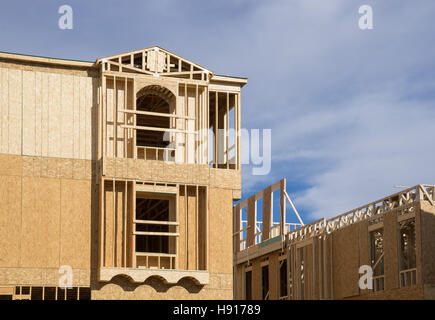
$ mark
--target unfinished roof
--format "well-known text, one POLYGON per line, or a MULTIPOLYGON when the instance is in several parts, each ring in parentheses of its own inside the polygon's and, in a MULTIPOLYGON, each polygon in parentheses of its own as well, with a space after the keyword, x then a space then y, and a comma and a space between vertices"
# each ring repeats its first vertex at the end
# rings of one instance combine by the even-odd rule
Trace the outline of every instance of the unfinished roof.
POLYGON ((146 48, 132 51, 104 57, 98 58, 95 62, 37 56, 13 53, 0 52, 0 59, 24 61, 74 67, 80 67, 97 68, 102 64, 104 71, 125 72, 150 75, 156 77, 171 77, 192 79, 196 80, 226 82, 236 83, 244 86, 247 82, 247 78, 223 75, 215 75, 213 71, 175 54, 158 46, 153 46, 146 48))

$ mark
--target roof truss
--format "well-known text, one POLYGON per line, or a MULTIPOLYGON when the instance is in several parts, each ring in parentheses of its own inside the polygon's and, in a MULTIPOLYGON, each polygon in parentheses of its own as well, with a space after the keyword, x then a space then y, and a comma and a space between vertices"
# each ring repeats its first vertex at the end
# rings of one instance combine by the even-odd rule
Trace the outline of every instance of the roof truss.
POLYGON ((157 77, 163 76, 166 77, 175 77, 189 79, 208 81, 213 76, 213 72, 192 62, 159 47, 154 46, 149 48, 129 52, 117 55, 110 56, 98 59, 96 63, 102 63, 104 71, 128 72, 133 73, 138 73, 150 75, 157 77))

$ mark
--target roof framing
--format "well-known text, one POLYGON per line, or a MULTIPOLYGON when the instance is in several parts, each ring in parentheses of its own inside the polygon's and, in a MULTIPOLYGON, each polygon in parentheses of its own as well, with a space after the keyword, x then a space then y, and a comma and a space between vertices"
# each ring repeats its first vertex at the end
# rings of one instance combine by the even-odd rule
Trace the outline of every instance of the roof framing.
POLYGON ((215 73, 193 62, 183 58, 169 51, 157 46, 146 48, 96 59, 96 64, 101 63, 103 66, 103 70, 112 71, 139 73, 156 76, 175 77, 199 80, 210 80, 215 73))

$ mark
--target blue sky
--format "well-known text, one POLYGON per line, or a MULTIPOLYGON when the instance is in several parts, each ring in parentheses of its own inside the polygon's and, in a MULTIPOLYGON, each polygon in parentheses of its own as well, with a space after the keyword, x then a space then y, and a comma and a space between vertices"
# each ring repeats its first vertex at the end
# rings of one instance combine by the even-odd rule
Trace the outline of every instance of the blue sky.
POLYGON ((249 82, 243 92, 243 128, 272 128, 272 172, 265 176, 252 176, 248 166, 243 171, 244 198, 283 177, 287 178, 287 189, 306 221, 333 216, 396 191, 393 185, 435 184, 435 90, 434 68, 435 64, 435 2, 431 0, 409 1, 300 0, 272 1, 239 0, 227 1, 56 1, 52 0, 28 1, 3 1, 0 13, 0 51, 93 61, 99 57, 155 45, 163 47, 212 70, 216 73, 249 77, 249 82), (364 4, 372 5, 374 14, 374 29, 363 31, 358 28, 358 7, 364 4), (58 29, 58 7, 63 4, 70 4, 74 11, 74 30, 58 29))

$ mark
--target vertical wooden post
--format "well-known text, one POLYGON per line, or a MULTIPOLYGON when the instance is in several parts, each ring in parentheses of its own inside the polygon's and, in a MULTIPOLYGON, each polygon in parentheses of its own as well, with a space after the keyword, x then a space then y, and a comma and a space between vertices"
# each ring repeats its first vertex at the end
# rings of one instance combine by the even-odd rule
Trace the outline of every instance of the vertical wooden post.
MULTIPOLYGON (((184 131, 185 129, 184 138, 185 141, 184 146, 184 163, 187 164, 188 162, 188 141, 187 143, 188 137, 187 131, 188 129, 188 120, 186 117, 184 120, 184 131)), ((188 108, 188 95, 187 97, 188 92, 187 87, 187 83, 185 83, 184 104, 184 115, 187 117, 189 115, 188 108)))
MULTIPOLYGON (((123 156, 124 158, 128 158, 128 129, 126 128, 125 127, 123 131, 124 139, 124 152, 123 156)), ((125 77, 124 88, 124 110, 127 110, 128 108, 127 104, 128 104, 127 94, 128 90, 128 86, 127 77, 125 77)), ((127 120, 127 114, 128 113, 124 112, 124 125, 128 125, 127 120)))
POLYGON ((228 170, 229 168, 229 93, 227 90, 226 99, 226 120, 225 137, 226 147, 225 145, 226 159, 226 166, 228 170))
POLYGON ((238 163, 239 159, 238 154, 238 145, 239 147, 238 140, 238 116, 237 99, 237 95, 234 95, 234 139, 234 143, 235 147, 234 154, 235 161, 234 162, 234 169, 238 170, 238 163))
POLYGON ((184 185, 185 195, 185 231, 186 233, 185 238, 186 264, 186 270, 189 270, 189 258, 188 254, 189 250, 188 243, 188 220, 188 189, 187 185, 184 185))
MULTIPOLYGON (((133 129, 133 158, 136 159, 137 159, 137 130, 135 129, 133 129)), ((133 104, 133 110, 136 111, 137 111, 136 95, 136 82, 134 77, 133 79, 133 90, 132 94, 133 104)), ((137 115, 136 112, 133 116, 134 120, 134 125, 136 128, 137 124, 137 115)))
POLYGON ((105 234, 105 213, 104 192, 104 187, 105 181, 103 177, 101 177, 100 180, 99 197, 100 201, 99 202, 100 224, 100 242, 99 246, 100 252, 100 268, 104 267, 105 261, 105 240, 104 242, 105 234))
POLYGON ((113 201, 113 241, 112 239, 113 247, 113 252, 112 263, 112 267, 116 267, 116 244, 117 246, 116 239, 116 194, 116 186, 115 179, 112 179, 112 183, 113 201))
POLYGON ((286 179, 282 179, 280 182, 280 235, 284 235, 285 216, 286 204, 285 194, 284 193, 286 189, 286 179))
POLYGON ((195 270, 199 270, 199 224, 199 194, 198 185, 196 185, 196 199, 195 218, 196 232, 195 236, 196 256, 196 266, 195 270))
POLYGON ((117 86, 116 76, 114 74, 113 99, 113 157, 116 158, 117 156, 117 108, 118 99, 117 86))
POLYGON ((218 144, 219 140, 218 135, 219 130, 218 125, 219 127, 218 118, 218 91, 215 91, 215 132, 215 168, 218 168, 219 157, 218 156, 218 144))
MULTIPOLYGON (((180 231, 179 216, 179 202, 180 186, 181 185, 177 184, 177 189, 176 198, 175 207, 176 223, 177 221, 178 225, 176 225, 176 231, 179 235, 180 231)), ((179 270, 179 237, 176 237, 175 252, 176 255, 175 260, 175 269, 179 270)))
POLYGON ((127 205, 128 197, 127 195, 128 191, 127 184, 127 180, 125 180, 124 191, 124 204, 123 223, 123 248, 122 246, 123 252, 123 268, 127 267, 127 216, 128 218, 127 209, 127 205))
POLYGON ((195 99, 195 130, 194 139, 195 143, 194 154, 195 163, 197 164, 199 163, 199 159, 200 133, 200 116, 199 103, 198 98, 199 100, 199 94, 198 96, 199 91, 198 84, 196 84, 195 99))
POLYGON ((107 77, 103 74, 103 94, 102 119, 102 131, 103 129, 102 136, 102 156, 105 157, 107 156, 107 77))
POLYGON ((238 155, 238 170, 242 169, 241 168, 241 131, 242 127, 241 122, 241 95, 239 92, 237 95, 238 101, 237 99, 237 104, 238 122, 238 130, 237 128, 238 134, 238 139, 237 137, 238 143, 237 153, 238 155))
POLYGON ((209 188, 207 185, 206 190, 206 256, 205 270, 209 270, 209 263, 210 257, 209 259, 210 253, 210 239, 209 224, 210 219, 209 214, 209 188))
MULTIPOLYGON (((136 237, 134 233, 135 233, 136 229, 136 226, 133 222, 132 235, 132 262, 133 269, 137 267, 136 246, 136 237)), ((132 223, 136 218, 136 182, 134 179, 132 182, 132 223)))

